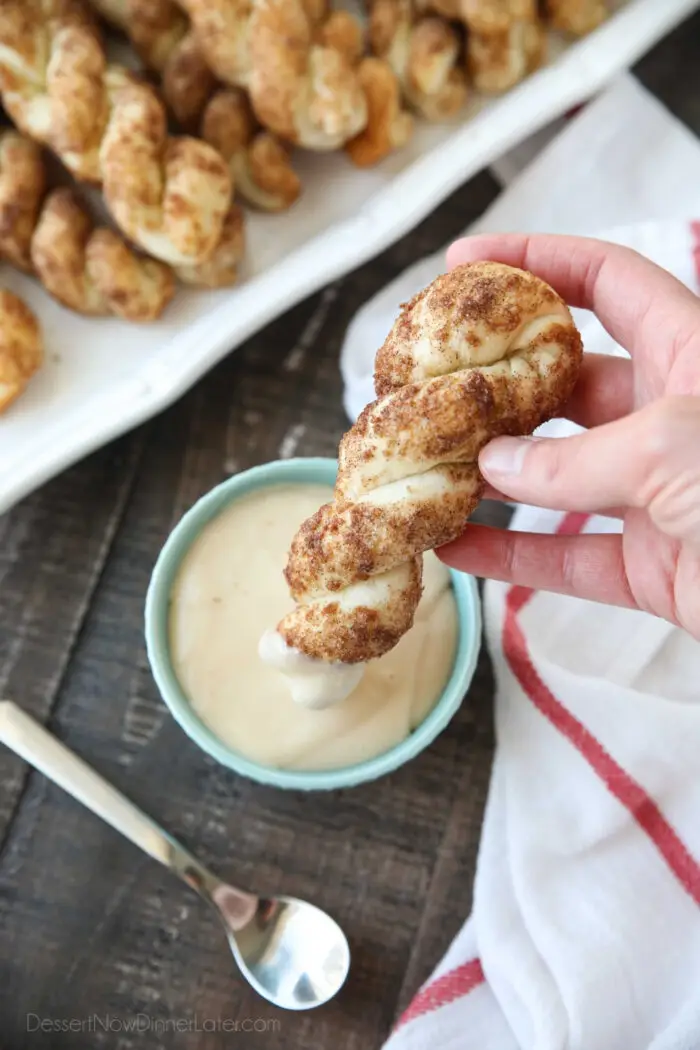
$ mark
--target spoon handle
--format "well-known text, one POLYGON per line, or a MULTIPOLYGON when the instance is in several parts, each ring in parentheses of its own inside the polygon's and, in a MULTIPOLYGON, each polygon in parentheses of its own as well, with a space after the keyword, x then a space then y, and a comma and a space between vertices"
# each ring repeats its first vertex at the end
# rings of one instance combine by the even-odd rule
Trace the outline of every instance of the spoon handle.
POLYGON ((205 868, 174 839, 34 719, 11 701, 0 701, 0 741, 11 749, 149 855, 172 871, 203 896, 212 894, 220 884, 220 880, 205 868))

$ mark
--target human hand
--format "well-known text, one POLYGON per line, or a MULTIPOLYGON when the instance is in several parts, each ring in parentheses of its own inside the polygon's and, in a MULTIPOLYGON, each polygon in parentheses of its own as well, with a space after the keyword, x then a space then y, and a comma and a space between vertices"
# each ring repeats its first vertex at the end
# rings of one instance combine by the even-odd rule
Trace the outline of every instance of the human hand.
POLYGON ((541 535, 508 531, 470 524, 461 538, 439 550, 439 556, 450 566, 476 575, 647 611, 677 624, 700 640, 700 299, 668 273, 630 249, 590 239, 544 235, 494 235, 463 239, 449 248, 448 265, 491 259, 532 271, 550 284, 571 306, 592 309, 611 336, 630 353, 631 359, 585 354, 580 378, 565 415, 590 430, 582 434, 556 439, 502 437, 490 442, 482 451, 478 464, 490 488, 485 495, 558 510, 596 513, 623 518, 622 534, 541 535))

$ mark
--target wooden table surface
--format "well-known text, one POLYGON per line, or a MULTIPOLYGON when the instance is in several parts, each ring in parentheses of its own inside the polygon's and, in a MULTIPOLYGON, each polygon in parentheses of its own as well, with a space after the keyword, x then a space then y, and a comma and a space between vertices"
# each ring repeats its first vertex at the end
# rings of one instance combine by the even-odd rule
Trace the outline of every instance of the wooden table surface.
MULTIPOLYGON (((348 985, 334 1002, 306 1016, 279 1013, 256 997, 238 977, 216 920, 185 887, 5 749, 0 749, 0 1042, 4 1047, 240 1048, 352 1050, 377 1046, 470 911, 473 873, 493 745, 491 714, 493 682, 485 656, 460 713, 433 746, 404 769, 371 785, 325 794, 284 793, 247 782, 223 769, 192 746, 166 713, 149 674, 142 635, 144 597, 151 569, 170 528, 197 498, 232 472, 284 455, 333 455, 344 428, 338 355, 346 325, 363 302, 412 261, 439 247, 481 213, 497 194, 495 181, 485 172, 468 183, 416 230, 374 261, 304 302, 259 333, 162 415, 88 458, 34 494, 0 521, 0 695, 16 699, 224 876, 265 893, 286 892, 313 900, 336 916, 350 937, 353 959, 348 985), (73 1024, 67 1033, 41 1031, 42 1025, 73 1024)), ((648 54, 638 67, 639 78, 700 135, 700 13, 648 54)))

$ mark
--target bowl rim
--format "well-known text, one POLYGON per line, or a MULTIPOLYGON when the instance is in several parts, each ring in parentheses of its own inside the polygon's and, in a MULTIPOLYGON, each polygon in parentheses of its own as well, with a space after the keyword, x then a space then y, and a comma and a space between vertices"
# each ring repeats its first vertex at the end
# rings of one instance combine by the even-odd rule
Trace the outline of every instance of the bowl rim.
POLYGON ((332 485, 337 471, 337 460, 325 457, 297 457, 269 462, 232 475, 206 493, 187 510, 171 531, 159 554, 151 574, 145 602, 145 636, 148 661, 162 700, 185 733, 198 747, 225 767, 259 783, 284 789, 325 790, 354 786, 387 774, 405 764, 430 745, 445 728, 463 702, 474 675, 481 647, 482 619, 477 584, 474 577, 449 569, 458 610, 458 643, 452 671, 443 692, 429 713, 404 740, 376 756, 351 765, 325 770, 295 770, 272 767, 248 758, 224 743, 198 715, 179 682, 171 660, 168 633, 170 603, 173 584, 184 557, 205 526, 236 499, 263 488, 295 483, 332 485))

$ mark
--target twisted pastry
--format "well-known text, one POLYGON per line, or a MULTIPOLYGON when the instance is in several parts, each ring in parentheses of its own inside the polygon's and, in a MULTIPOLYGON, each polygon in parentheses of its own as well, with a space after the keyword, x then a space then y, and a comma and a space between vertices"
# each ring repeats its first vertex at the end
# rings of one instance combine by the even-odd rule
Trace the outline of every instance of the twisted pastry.
MULTIPOLYGON (((360 54, 354 41, 362 42, 359 25, 345 12, 327 13, 326 0, 179 0, 191 18, 198 42, 209 66, 220 80, 234 87, 244 87, 248 90, 256 118, 266 129, 288 143, 322 151, 336 149, 362 130, 368 120, 365 97, 353 67, 360 54)), ((275 150, 275 167, 280 168, 281 155, 275 150)), ((266 150, 270 154, 270 143, 267 139, 266 150)))
POLYGON ((467 62, 475 88, 483 94, 497 94, 509 90, 541 65, 545 59, 547 39, 545 28, 539 17, 536 0, 493 0, 485 4, 475 4, 473 0, 462 0, 464 17, 469 30, 467 41, 467 62))
POLYGON ((553 27, 567 33, 578 36, 583 36, 597 28, 608 16, 609 12, 606 0, 546 0, 545 8, 553 27))
MULTIPOLYGON (((251 23, 254 7, 259 0, 177 0, 189 17, 199 46, 209 67, 220 80, 229 85, 244 87, 249 85, 252 66, 252 56, 250 50, 250 39, 251 23)), ((303 11, 311 25, 317 25, 327 14, 327 0, 301 0, 303 11)))
POLYGON ((168 136, 164 106, 153 89, 121 67, 107 64, 99 38, 72 5, 67 9, 66 0, 4 0, 0 8, 0 90, 4 106, 15 124, 28 136, 50 147, 77 178, 102 185, 106 203, 119 228, 150 255, 174 265, 195 265, 211 257, 217 245, 230 202, 232 181, 225 161, 209 145, 193 138, 168 136))
POLYGON ((285 141, 311 150, 324 151, 337 149, 364 129, 367 122, 367 102, 358 78, 355 63, 357 56, 356 41, 361 40, 358 26, 356 34, 348 33, 350 16, 345 14, 338 23, 338 11, 330 29, 329 43, 325 43, 323 25, 315 21, 301 0, 254 0, 248 35, 250 62, 248 86, 254 112, 262 124, 285 141))
POLYGON ((190 19, 197 42, 209 68, 218 79, 232 86, 245 86, 249 83, 251 63, 249 36, 253 0, 177 0, 190 19))
POLYGON ((542 64, 546 54, 547 38, 545 28, 539 15, 537 0, 418 0, 418 10, 431 11, 451 21, 464 23, 468 30, 466 48, 467 65, 474 87, 483 94, 498 94, 509 90, 542 64))
POLYGON ((90 0, 91 4, 102 17, 120 29, 130 40, 145 65, 159 74, 164 98, 179 123, 189 128, 199 117, 216 85, 216 80, 205 61, 194 33, 185 14, 172 0, 90 0))
POLYGON ((43 204, 31 243, 31 258, 35 272, 46 289, 55 299, 74 311, 88 315, 101 316, 111 314, 133 322, 149 322, 158 318, 173 297, 174 283, 172 271, 164 264, 144 256, 137 255, 117 233, 105 227, 96 227, 87 211, 70 188, 60 188, 49 194, 43 204))
POLYGON ((172 297, 174 288, 173 274, 166 265, 135 253, 117 234, 106 228, 97 228, 74 192, 67 188, 55 190, 46 197, 46 174, 41 150, 36 144, 13 131, 5 131, 0 136, 0 256, 24 272, 34 272, 54 298, 75 311, 90 315, 114 314, 130 321, 150 321, 160 316, 172 297))
POLYGON ((190 29, 170 54, 164 66, 159 71, 161 78, 161 88, 164 99, 181 127, 188 130, 196 126, 207 102, 217 87, 218 81, 210 69, 201 50, 196 34, 190 29))
POLYGON ((364 48, 364 34, 362 25, 352 14, 347 11, 339 9, 330 12, 320 20, 316 22, 311 17, 311 22, 315 25, 314 36, 315 42, 321 46, 334 49, 346 58, 349 64, 356 65, 361 59, 364 48))
POLYGON ((238 280, 240 266, 245 250, 245 232, 243 212, 237 204, 232 204, 225 217, 219 241, 213 255, 201 263, 188 266, 177 266, 175 271, 179 279, 184 283, 213 289, 231 286, 238 280))
POLYGON ((406 304, 375 360, 376 401, 367 407, 340 443, 335 498, 302 525, 292 543, 285 575, 296 607, 276 628, 286 646, 309 658, 348 665, 378 657, 393 647, 411 625, 421 592, 421 554, 458 537, 483 492, 483 482, 477 464, 480 449, 496 435, 527 434, 562 410, 576 383, 582 352, 581 340, 566 304, 547 284, 532 274, 491 262, 463 266, 441 277, 406 304))
POLYGON ((103 195, 115 222, 130 238, 150 254, 170 262, 180 279, 186 283, 222 288, 235 282, 243 248, 243 216, 239 207, 230 201, 233 188, 229 170, 223 157, 208 144, 189 137, 168 138, 166 129, 164 108, 153 91, 140 84, 128 84, 119 93, 119 103, 129 119, 110 121, 103 138, 100 153, 103 164, 103 195), (153 162, 158 153, 152 148, 155 128, 162 132, 162 169, 153 162))
POLYGON ((508 91, 541 66, 545 60, 547 38, 543 26, 538 22, 520 22, 514 24, 506 33, 482 35, 470 34, 467 43, 467 60, 474 86, 482 94, 495 95, 508 91))
POLYGON ((188 20, 178 6, 170 0, 89 0, 90 4, 104 19, 120 29, 129 37, 137 53, 146 65, 159 72, 163 69, 173 51, 188 32, 188 20))
POLYGON ((430 14, 436 14, 449 21, 456 22, 464 22, 463 7, 463 0, 415 0, 415 10, 419 15, 430 14))
POLYGON ((466 74, 460 67, 461 43, 458 33, 445 19, 436 16, 415 18, 410 0, 375 0, 370 11, 369 33, 372 50, 377 56, 386 60, 398 78, 405 98, 409 105, 428 120, 441 121, 452 116, 462 108, 467 96, 466 74))
POLYGON ((39 325, 33 313, 21 299, 7 290, 0 290, 0 414, 22 394, 32 376, 40 367, 44 359, 43 341, 39 325))
POLYGON ((251 205, 264 211, 275 212, 285 210, 295 202, 301 192, 301 183, 291 164, 289 150, 271 133, 261 129, 256 120, 245 92, 238 87, 218 91, 207 104, 202 117, 201 136, 219 152, 229 164, 236 192, 251 205))
POLYGON ((362 30, 357 20, 343 10, 336 10, 316 29, 317 42, 340 52, 355 69, 359 85, 364 94, 367 108, 367 119, 363 130, 345 144, 345 152, 357 167, 367 167, 376 164, 394 150, 404 145, 412 135, 414 128, 412 116, 403 108, 401 86, 389 63, 373 56, 363 58, 364 43, 362 30))
POLYGON ((358 79, 366 97, 368 117, 365 129, 346 144, 345 149, 352 162, 359 167, 366 167, 376 164, 393 151, 405 145, 413 133, 414 125, 412 116, 403 109, 400 85, 396 76, 387 62, 374 57, 367 57, 358 66, 358 79))
POLYGON ((538 13, 538 7, 537 0, 460 0, 461 16, 466 25, 472 32, 485 35, 506 32, 515 22, 531 22, 536 20, 538 13))
POLYGON ((0 135, 0 256, 17 268, 28 273, 32 272, 31 243, 46 185, 45 171, 40 149, 37 145, 13 131, 5 130, 0 135))

